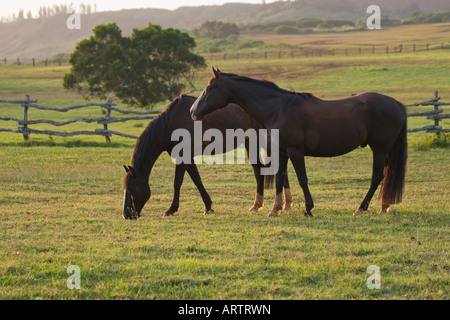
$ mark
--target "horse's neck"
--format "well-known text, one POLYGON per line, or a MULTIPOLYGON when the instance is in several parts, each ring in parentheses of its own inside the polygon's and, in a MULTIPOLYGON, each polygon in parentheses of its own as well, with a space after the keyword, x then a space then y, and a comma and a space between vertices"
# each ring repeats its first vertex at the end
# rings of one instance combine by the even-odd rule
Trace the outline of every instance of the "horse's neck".
POLYGON ((270 103, 270 100, 276 98, 277 94, 273 90, 265 88, 254 88, 250 86, 257 86, 257 84, 253 84, 243 90, 243 86, 239 86, 236 82, 232 87, 233 97, 234 97, 233 102, 239 105, 254 119, 264 126, 269 127, 273 120, 276 119, 279 110, 278 106, 270 103))
POLYGON ((132 165, 138 173, 138 174, 143 176, 148 179, 150 175, 152 169, 156 161, 160 155, 164 150, 161 146, 160 140, 158 136, 152 136, 150 141, 145 145, 139 147, 144 149, 140 150, 137 150, 133 156, 132 165))

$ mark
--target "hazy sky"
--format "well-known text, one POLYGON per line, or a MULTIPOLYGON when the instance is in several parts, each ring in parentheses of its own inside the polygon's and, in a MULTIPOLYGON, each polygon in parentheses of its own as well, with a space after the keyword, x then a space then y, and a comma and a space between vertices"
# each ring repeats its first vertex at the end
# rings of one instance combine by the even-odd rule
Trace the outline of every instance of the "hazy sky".
MULTIPOLYGON (((12 13, 18 13, 20 9, 24 9, 25 13, 31 11, 34 18, 36 16, 38 11, 41 6, 51 6, 54 4, 68 4, 73 3, 75 8, 81 3, 94 5, 94 2, 97 6, 97 11, 118 10, 132 8, 156 8, 175 9, 182 6, 216 5, 233 2, 250 3, 262 3, 262 0, 180 0, 119 0, 121 1, 113 0, 61 0, 0 0, 0 16, 5 17, 12 13)), ((266 3, 274 2, 276 0, 266 0, 266 3)))

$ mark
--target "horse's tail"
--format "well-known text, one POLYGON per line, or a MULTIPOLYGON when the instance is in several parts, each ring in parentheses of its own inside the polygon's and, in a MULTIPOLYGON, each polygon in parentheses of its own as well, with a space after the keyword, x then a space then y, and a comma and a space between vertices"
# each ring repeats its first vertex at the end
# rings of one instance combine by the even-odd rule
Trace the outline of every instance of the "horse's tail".
POLYGON ((405 118, 402 129, 388 155, 387 161, 384 170, 384 177, 379 195, 382 200, 382 204, 388 205, 391 204, 400 203, 402 200, 405 178, 407 155, 407 136, 406 113, 405 107, 401 103, 401 106, 405 113, 405 118))
POLYGON ((274 185, 274 179, 275 175, 265 175, 264 178, 264 188, 267 189, 272 189, 274 185))
MULTIPOLYGON (((273 189, 274 185, 275 177, 277 175, 265 175, 264 178, 264 188, 267 189, 273 189)), ((264 160, 260 162, 262 163, 264 167, 268 165, 264 163, 267 161, 267 156, 271 156, 271 150, 270 135, 268 135, 267 140, 266 150, 266 154, 264 160)))

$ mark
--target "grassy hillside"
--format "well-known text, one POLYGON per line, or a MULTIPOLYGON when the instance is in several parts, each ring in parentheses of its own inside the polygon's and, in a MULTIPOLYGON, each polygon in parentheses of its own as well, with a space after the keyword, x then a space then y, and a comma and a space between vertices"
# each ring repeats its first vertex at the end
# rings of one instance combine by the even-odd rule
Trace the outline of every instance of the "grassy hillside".
MULTIPOLYGON (((53 16, 36 19, 23 19, 9 23, 0 23, 0 57, 6 57, 11 60, 19 58, 23 59, 46 59, 61 53, 69 53, 73 51, 77 42, 92 35, 92 30, 96 25, 116 22, 126 35, 131 34, 133 28, 144 28, 149 22, 160 25, 165 28, 172 27, 190 31, 207 20, 211 21, 216 20, 235 23, 243 25, 292 20, 303 18, 316 18, 324 20, 365 20, 368 16, 366 12, 368 6, 374 3, 370 0, 350 0, 338 2, 333 0, 300 0, 290 2, 282 1, 274 2, 266 5, 254 4, 232 3, 221 6, 208 6, 192 7, 184 6, 175 10, 167 10, 146 8, 108 12, 99 12, 81 16, 80 29, 70 30, 66 27, 66 22, 70 15, 64 12, 53 16)), ((450 9, 450 5, 447 0, 430 0, 425 2, 417 0, 381 0, 376 3, 382 8, 382 14, 394 18, 404 18, 409 17, 414 13, 432 13, 450 9)))
POLYGON ((376 47, 378 52, 382 51, 386 46, 392 48, 397 47, 401 44, 408 47, 408 51, 412 51, 411 45, 417 44, 417 50, 424 50, 426 43, 430 44, 430 48, 443 44, 448 46, 450 37, 450 23, 434 23, 432 24, 392 26, 383 27, 379 30, 368 30, 357 32, 351 32, 295 35, 278 35, 271 33, 245 32, 240 35, 241 40, 259 39, 263 41, 268 45, 285 44, 310 48, 326 49, 367 48, 376 47))
MULTIPOLYGON (((204 216, 201 199, 194 185, 186 175, 181 192, 180 210, 174 218, 162 220, 161 216, 171 204, 174 166, 167 155, 160 156, 150 177, 152 196, 138 221, 126 221, 121 218, 123 165, 129 162, 135 141, 114 136, 112 145, 105 143, 103 137, 60 138, 32 135, 26 144, 20 134, 0 133, 0 178, 2 185, 0 200, 0 297, 4 299, 377 299, 449 299, 449 195, 447 171, 449 151, 441 148, 420 151, 414 146, 427 135, 418 133, 408 134, 409 154, 404 202, 385 215, 378 215, 380 203, 374 199, 366 216, 352 217, 370 185, 371 154, 367 147, 337 158, 307 158, 306 166, 315 203, 314 219, 303 219, 303 196, 291 166, 289 172, 295 205, 293 212, 283 212, 278 219, 267 219, 274 193, 273 189, 266 191, 266 207, 260 213, 247 213, 254 197, 255 185, 250 165, 220 166, 199 165, 199 171, 214 203, 215 214, 204 216), (66 288, 67 268, 71 264, 81 268, 81 290, 72 291, 66 288), (382 290, 368 290, 366 269, 372 265, 381 267, 382 290)), ((209 61, 207 65, 217 65, 221 70, 270 80, 287 89, 311 92, 324 99, 348 96, 353 93, 371 90, 387 94, 407 104, 431 98, 437 89, 444 101, 450 101, 450 61, 446 49, 425 52, 401 54, 234 61, 209 61)), ((0 66, 0 99, 22 98, 27 93, 44 105, 61 106, 82 102, 76 95, 62 89, 62 77, 69 67, 0 66)), ((101 110, 94 109, 90 115, 77 110, 64 114, 30 110, 30 119, 49 118, 58 119, 101 114, 101 110)), ((142 131, 146 121, 117 124, 111 128, 137 134, 142 131)), ((0 103, 0 116, 21 116, 21 107, 0 103)), ((196 87, 202 90, 212 73, 209 69, 198 73, 196 87)), ((408 127, 424 126, 430 121, 423 118, 409 119, 408 127)), ((86 124, 75 124, 66 130, 86 128, 86 124)), ((15 126, 10 122, 0 121, 1 126, 15 126)))

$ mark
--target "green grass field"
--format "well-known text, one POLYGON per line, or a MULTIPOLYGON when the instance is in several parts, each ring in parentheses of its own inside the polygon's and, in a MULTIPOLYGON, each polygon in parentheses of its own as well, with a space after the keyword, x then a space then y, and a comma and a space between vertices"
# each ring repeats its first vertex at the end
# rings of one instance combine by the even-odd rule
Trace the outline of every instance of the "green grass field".
MULTIPOLYGON (((295 205, 293 212, 284 212, 275 220, 266 217, 273 200, 274 190, 266 190, 266 207, 260 213, 249 213, 256 187, 250 165, 198 166, 203 181, 214 202, 215 214, 204 216, 201 197, 187 174, 181 192, 180 210, 174 218, 160 219, 171 203, 174 167, 168 155, 161 155, 150 177, 152 196, 138 221, 122 220, 122 165, 129 162, 135 141, 114 136, 110 145, 101 137, 63 138, 33 135, 25 142, 20 134, 1 133, 0 138, 0 236, 0 299, 378 299, 449 299, 449 189, 449 148, 421 149, 417 147, 430 133, 412 133, 408 135, 409 155, 404 201, 387 214, 378 215, 380 203, 374 198, 367 214, 356 217, 352 216, 369 188, 372 155, 368 147, 337 158, 306 158, 311 192, 315 201, 314 219, 303 218, 303 197, 291 165, 289 172, 295 205), (68 265, 78 265, 81 271, 81 290, 69 290, 66 286, 68 265), (372 265, 380 266, 382 286, 380 290, 368 290, 366 269, 372 265)), ((389 95, 407 104, 431 99, 437 89, 443 101, 450 101, 450 57, 447 49, 426 52, 350 57, 319 57, 311 58, 210 62, 222 70, 270 80, 287 89, 311 92, 323 99, 334 99, 365 91, 375 91, 389 95)), ((69 67, 0 66, 0 99, 20 99, 29 94, 43 105, 64 106, 81 103, 81 98, 62 89, 62 77, 69 67)), ((56 120, 87 116, 102 116, 100 108, 83 113, 83 109, 61 114, 34 110, 29 111, 29 119, 50 118, 56 120)), ((139 135, 148 121, 131 121, 123 124, 111 125, 111 129, 139 135)), ((19 106, 0 104, 0 116, 21 117, 22 110, 19 106)), ((201 91, 212 73, 209 68, 198 73, 196 86, 201 91)), ((99 126, 76 123, 56 130, 95 129, 99 126)), ((409 118, 409 128, 432 124, 426 118, 409 118)), ((17 127, 15 122, 0 121, 0 127, 17 127)), ((409 109, 425 111, 424 106, 409 109)), ((44 125, 33 128, 55 129, 44 125)), ((448 119, 442 124, 448 128, 448 119)))

